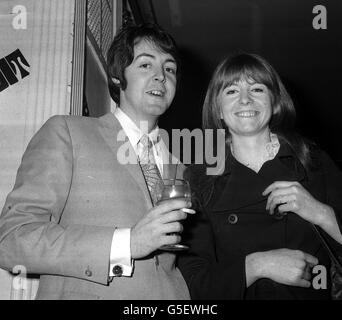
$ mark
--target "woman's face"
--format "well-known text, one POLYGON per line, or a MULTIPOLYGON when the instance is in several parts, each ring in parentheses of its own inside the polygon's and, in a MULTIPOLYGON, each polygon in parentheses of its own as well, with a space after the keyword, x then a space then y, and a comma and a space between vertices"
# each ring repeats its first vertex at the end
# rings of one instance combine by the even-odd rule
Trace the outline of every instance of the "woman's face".
POLYGON ((271 94, 268 88, 264 84, 258 83, 251 79, 240 79, 238 82, 224 88, 218 96, 218 106, 220 107, 221 117, 229 129, 232 136, 250 136, 257 135, 268 129, 269 123, 272 115, 271 94))

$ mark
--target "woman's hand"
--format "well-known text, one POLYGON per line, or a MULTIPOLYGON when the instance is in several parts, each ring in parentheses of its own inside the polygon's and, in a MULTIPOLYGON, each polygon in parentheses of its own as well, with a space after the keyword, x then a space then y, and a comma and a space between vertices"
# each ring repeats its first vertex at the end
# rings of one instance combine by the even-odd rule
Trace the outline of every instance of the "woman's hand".
POLYGON ((294 212, 307 221, 319 226, 327 233, 339 243, 342 244, 342 234, 339 228, 333 208, 317 200, 298 182, 277 181, 267 187, 262 194, 265 196, 269 194, 267 201, 266 210, 270 210, 270 214, 274 214, 276 207, 279 213, 294 212))
POLYGON ((278 181, 273 183, 264 190, 263 195, 269 194, 267 201, 266 210, 270 210, 270 214, 274 214, 276 207, 280 214, 281 213, 290 212, 294 212, 307 221, 320 226, 328 217, 330 207, 318 201, 298 182, 278 181))
POLYGON ((318 264, 318 259, 310 254, 298 250, 282 249, 273 250, 262 252, 258 252, 251 254, 246 257, 246 277, 247 287, 260 278, 267 278, 282 284, 294 286, 306 287, 310 287, 311 283, 311 269, 318 264))

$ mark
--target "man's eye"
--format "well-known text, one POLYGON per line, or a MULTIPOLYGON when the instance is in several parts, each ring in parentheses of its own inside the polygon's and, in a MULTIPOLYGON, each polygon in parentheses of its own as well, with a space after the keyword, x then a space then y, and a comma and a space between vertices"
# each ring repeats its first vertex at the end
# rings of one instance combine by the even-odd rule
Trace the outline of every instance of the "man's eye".
POLYGON ((171 67, 166 67, 165 70, 170 73, 175 74, 176 74, 176 69, 171 67))

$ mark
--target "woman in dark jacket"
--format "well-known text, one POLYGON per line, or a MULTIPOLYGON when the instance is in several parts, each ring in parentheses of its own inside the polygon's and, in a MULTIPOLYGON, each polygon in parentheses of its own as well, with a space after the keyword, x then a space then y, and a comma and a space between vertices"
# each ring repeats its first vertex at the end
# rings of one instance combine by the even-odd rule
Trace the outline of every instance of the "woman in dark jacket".
POLYGON ((342 175, 328 155, 304 139, 294 131, 295 111, 292 101, 276 72, 269 63, 259 56, 251 54, 239 54, 226 59, 217 67, 208 88, 203 108, 203 129, 225 129, 227 133, 226 145, 217 148, 226 148, 225 166, 218 175, 207 175, 207 165, 195 165, 188 168, 186 174, 200 206, 197 215, 189 216, 184 227, 184 237, 191 248, 179 256, 179 266, 187 282, 193 299, 329 299, 331 285, 329 276, 330 258, 313 228, 315 224, 336 254, 341 253, 342 175))

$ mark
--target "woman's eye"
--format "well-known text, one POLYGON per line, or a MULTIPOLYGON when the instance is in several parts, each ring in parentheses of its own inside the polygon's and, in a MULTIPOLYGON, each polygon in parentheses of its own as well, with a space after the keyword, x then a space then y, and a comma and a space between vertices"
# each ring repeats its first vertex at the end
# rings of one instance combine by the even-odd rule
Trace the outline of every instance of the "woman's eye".
POLYGON ((237 92, 237 90, 235 89, 228 89, 226 92, 227 95, 231 95, 237 92))
POLYGON ((264 92, 264 88, 258 87, 257 88, 253 88, 252 91, 255 92, 260 93, 264 92))

